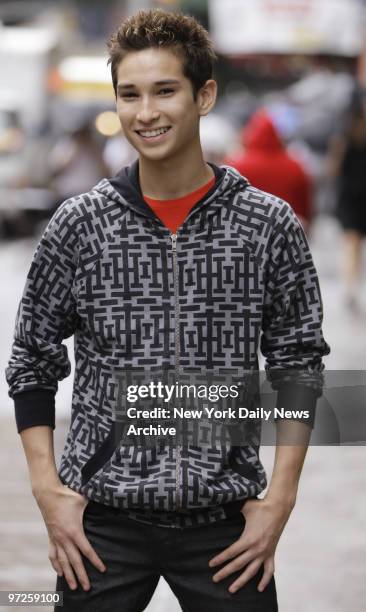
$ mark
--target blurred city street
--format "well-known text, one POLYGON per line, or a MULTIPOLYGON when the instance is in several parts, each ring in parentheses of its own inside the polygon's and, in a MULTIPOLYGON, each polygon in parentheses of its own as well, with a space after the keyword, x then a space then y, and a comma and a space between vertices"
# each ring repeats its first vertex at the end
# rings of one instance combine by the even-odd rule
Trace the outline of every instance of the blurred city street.
MULTIPOLYGON (((365 472, 366 450, 363 446, 323 447, 312 446, 309 450, 301 481, 297 505, 283 534, 278 548, 276 575, 280 612, 364 612, 366 560, 364 535, 366 528, 366 477, 365 472)), ((54 589, 55 576, 47 557, 47 539, 42 519, 30 492, 26 465, 19 437, 16 432, 11 402, 7 397, 6 383, 1 377, 0 448, 2 500, 0 512, 0 537, 2 544, 0 563, 0 589, 54 589)), ((341 237, 338 226, 331 217, 318 218, 313 231, 312 246, 315 260, 319 271, 325 309, 325 335, 333 350, 326 360, 327 367, 334 369, 365 369, 366 315, 349 313, 345 307, 338 275, 341 237)), ((10 347, 16 304, 20 296, 29 260, 35 244, 35 239, 27 239, 0 245, 0 276, 3 295, 0 320, 2 342, 0 346, 1 370, 5 367, 10 347)), ((59 385, 56 438, 57 454, 61 451, 67 425, 71 377, 59 385)), ((178 612, 179 605, 162 579, 147 612, 178 612)), ((262 447, 261 455, 269 476, 273 460, 273 447, 262 447)), ((361 295, 365 304, 366 276, 361 295)))

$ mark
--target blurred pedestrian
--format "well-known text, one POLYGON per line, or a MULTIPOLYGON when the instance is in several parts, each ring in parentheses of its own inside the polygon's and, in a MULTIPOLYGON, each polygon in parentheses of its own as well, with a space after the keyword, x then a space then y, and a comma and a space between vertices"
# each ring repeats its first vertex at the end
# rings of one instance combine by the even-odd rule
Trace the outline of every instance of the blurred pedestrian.
POLYGON ((52 185, 55 195, 55 207, 76 193, 82 193, 89 190, 91 184, 94 184, 104 177, 109 175, 108 170, 104 161, 102 151, 94 137, 92 125, 87 122, 74 129, 71 133, 64 136, 58 141, 50 152, 49 163, 52 185))
POLYGON ((366 233, 366 109, 360 105, 352 114, 348 128, 343 135, 338 135, 332 139, 330 150, 330 174, 337 179, 337 192, 336 215, 342 225, 344 233, 343 250, 343 274, 347 306, 353 309, 357 308, 357 298, 360 293, 360 285, 362 266, 362 253, 363 239, 366 233))
POLYGON ((107 139, 103 151, 103 159, 108 169, 108 176, 115 176, 123 167, 131 165, 137 158, 137 154, 134 148, 130 144, 124 135, 121 129, 117 134, 107 139))
POLYGON ((306 230, 309 226, 312 216, 312 186, 310 178, 300 163, 288 153, 284 144, 269 114, 264 110, 259 110, 252 117, 242 131, 242 144, 244 149, 226 158, 225 163, 234 167, 255 187, 272 194, 290 203, 290 204, 306 230))

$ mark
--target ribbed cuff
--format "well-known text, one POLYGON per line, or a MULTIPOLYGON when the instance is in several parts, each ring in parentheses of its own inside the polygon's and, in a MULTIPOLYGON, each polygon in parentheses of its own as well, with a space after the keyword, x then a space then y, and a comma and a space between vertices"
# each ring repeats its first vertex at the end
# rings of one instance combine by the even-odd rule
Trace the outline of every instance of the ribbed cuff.
POLYGON ((22 392, 14 395, 15 416, 18 433, 28 428, 41 425, 50 426, 53 430, 55 427, 55 392, 47 389, 34 389, 22 392))
POLYGON ((313 428, 314 426, 316 405, 319 395, 319 391, 310 387, 305 386, 298 384, 291 383, 282 385, 278 392, 276 407, 279 409, 287 410, 292 412, 296 411, 299 416, 304 411, 309 413, 309 418, 298 416, 297 418, 291 417, 295 420, 303 422, 313 428))

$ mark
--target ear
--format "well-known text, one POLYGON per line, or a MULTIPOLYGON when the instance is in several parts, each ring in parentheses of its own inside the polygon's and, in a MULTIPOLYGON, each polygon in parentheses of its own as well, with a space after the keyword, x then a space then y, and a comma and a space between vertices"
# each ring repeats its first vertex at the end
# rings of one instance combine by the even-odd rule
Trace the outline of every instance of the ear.
POLYGON ((215 80, 209 78, 206 82, 197 93, 197 103, 200 116, 206 116, 211 110, 215 104, 217 95, 217 84, 215 80))

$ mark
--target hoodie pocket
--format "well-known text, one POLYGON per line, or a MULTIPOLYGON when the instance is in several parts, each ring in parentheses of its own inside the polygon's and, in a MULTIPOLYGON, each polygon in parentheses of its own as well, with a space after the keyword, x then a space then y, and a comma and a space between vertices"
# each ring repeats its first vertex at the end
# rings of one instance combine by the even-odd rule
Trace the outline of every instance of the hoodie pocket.
POLYGON ((84 465, 81 470, 82 479, 81 482, 83 488, 91 478, 109 461, 116 449, 116 425, 113 421, 110 432, 96 452, 84 465))

